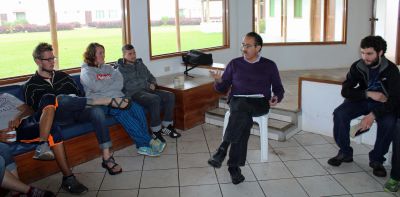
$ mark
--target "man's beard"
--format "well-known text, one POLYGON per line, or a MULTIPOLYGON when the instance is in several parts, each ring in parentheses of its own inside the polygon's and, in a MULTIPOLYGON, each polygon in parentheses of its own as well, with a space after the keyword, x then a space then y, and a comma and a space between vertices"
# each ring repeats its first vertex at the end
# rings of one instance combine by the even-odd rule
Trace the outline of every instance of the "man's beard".
POLYGON ((378 65, 379 63, 380 65, 380 57, 378 57, 370 64, 366 64, 364 60, 364 62, 368 68, 372 68, 378 65))

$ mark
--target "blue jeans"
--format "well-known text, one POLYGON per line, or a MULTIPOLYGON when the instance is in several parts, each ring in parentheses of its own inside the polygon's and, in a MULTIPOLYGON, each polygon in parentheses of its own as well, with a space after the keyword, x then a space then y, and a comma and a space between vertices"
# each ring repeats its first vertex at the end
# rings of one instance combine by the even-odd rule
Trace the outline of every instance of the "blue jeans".
POLYGON ((121 123, 125 130, 131 138, 135 141, 136 145, 137 148, 142 147, 150 147, 149 143, 151 139, 151 138, 148 132, 147 123, 143 109, 140 105, 134 102, 133 102, 130 108, 125 110, 116 109, 112 108, 109 108, 109 112, 117 121, 121 123))
POLYGON ((4 160, 5 164, 4 164, 7 170, 12 171, 16 169, 16 165, 10 148, 9 145, 4 143, 0 142, 0 155, 4 160))
MULTIPOLYGON (((351 156, 353 155, 353 150, 350 144, 350 124, 351 120, 356 118, 362 115, 366 115, 372 111, 373 109, 382 105, 382 103, 373 101, 369 99, 367 99, 360 101, 352 101, 346 100, 339 106, 334 110, 333 115, 334 126, 333 130, 336 143, 340 148, 339 153, 343 153, 344 155, 351 156)), ((389 147, 393 137, 393 130, 394 130, 397 118, 394 114, 387 114, 380 117, 376 118, 377 126, 377 135, 374 147, 374 149, 370 151, 369 156, 370 162, 376 161, 382 164, 385 160, 384 156, 388 151, 389 147)))
POLYGON ((99 145, 100 148, 103 149, 110 148, 112 145, 110 138, 109 130, 105 120, 106 116, 104 111, 101 106, 87 107, 87 99, 89 99, 85 97, 81 97, 62 95, 58 95, 57 98, 58 106, 56 112, 55 119, 53 124, 64 125, 68 124, 72 124, 76 121, 77 122, 90 122, 94 128, 99 145))
POLYGON ((164 113, 163 125, 168 126, 169 124, 173 124, 173 118, 175 102, 175 95, 171 92, 160 90, 144 90, 134 94, 132 97, 133 101, 137 102, 147 110, 150 114, 150 118, 151 118, 150 122, 151 130, 154 132, 161 130, 161 119, 160 115, 161 109, 161 105, 163 105, 164 113))

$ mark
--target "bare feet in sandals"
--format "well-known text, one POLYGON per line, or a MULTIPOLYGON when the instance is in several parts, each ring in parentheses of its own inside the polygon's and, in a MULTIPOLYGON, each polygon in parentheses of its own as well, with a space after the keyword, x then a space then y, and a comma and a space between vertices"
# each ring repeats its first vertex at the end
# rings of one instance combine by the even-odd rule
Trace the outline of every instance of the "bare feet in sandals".
POLYGON ((104 159, 103 157, 102 166, 102 167, 106 169, 110 175, 114 175, 118 174, 122 172, 122 169, 120 165, 116 163, 114 158, 112 157, 114 156, 112 156, 107 159, 104 159))

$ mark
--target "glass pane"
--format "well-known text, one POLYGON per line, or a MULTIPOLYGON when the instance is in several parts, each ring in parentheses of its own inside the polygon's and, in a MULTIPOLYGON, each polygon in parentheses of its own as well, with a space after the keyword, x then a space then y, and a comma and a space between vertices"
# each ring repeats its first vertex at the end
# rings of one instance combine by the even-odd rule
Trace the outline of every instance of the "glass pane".
POLYGON ((304 9, 298 11, 303 13, 302 17, 297 17, 293 14, 288 14, 287 17, 287 37, 286 42, 310 42, 311 40, 311 22, 310 18, 311 16, 311 12, 307 10, 310 10, 311 10, 311 1, 306 1, 302 2, 302 6, 300 6, 296 7, 296 2, 299 0, 287 0, 287 13, 295 13, 296 11, 295 9, 304 9), (308 11, 306 13, 305 10, 306 10, 308 11))
POLYGON ((281 23, 282 25, 282 8, 281 10, 282 4, 282 0, 266 0, 267 3, 261 3, 264 1, 256 0, 255 9, 255 23, 256 31, 262 36, 264 43, 276 43, 283 42, 284 38, 282 32, 281 23))
POLYGON ((0 18, 1 22, 0 31, 0 78, 5 78, 35 73, 34 72, 37 68, 37 67, 32 58, 32 52, 35 46, 40 42, 50 42, 51 40, 49 29, 49 18, 48 13, 47 0, 32 0, 18 1, 0 0, 0 18))
POLYGON ((294 17, 297 18, 301 18, 302 16, 302 11, 303 13, 302 6, 302 0, 294 0, 294 17))
POLYGON ((151 34, 150 38, 151 42, 151 52, 152 56, 164 54, 178 52, 177 43, 177 36, 175 22, 175 0, 149 0, 150 4, 150 12, 151 30, 151 34))
POLYGON ((215 47, 224 45, 223 40, 223 0, 215 0, 211 1, 205 0, 179 0, 180 16, 181 47, 181 51, 186 51, 192 49, 197 49, 215 47))
POLYGON ((83 61, 82 56, 88 44, 92 42, 97 42, 105 46, 106 52, 106 62, 115 61, 122 56, 121 53, 121 48, 123 43, 122 24, 122 18, 121 1, 95 0, 87 0, 83 1, 77 0, 70 0, 68 1, 55 1, 55 6, 58 22, 57 27, 58 31, 59 57, 59 68, 63 69, 76 67, 80 67, 83 61))
POLYGON ((343 20, 344 4, 345 3, 344 0, 334 0, 335 4, 334 6, 335 8, 334 16, 335 20, 334 25, 334 32, 333 41, 342 41, 343 39, 343 20))

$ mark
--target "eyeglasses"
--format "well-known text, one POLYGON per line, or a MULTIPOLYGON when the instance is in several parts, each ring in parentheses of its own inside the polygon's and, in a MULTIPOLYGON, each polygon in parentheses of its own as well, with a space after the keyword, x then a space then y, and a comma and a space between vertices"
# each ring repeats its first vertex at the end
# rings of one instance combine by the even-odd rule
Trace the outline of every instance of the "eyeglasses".
POLYGON ((57 59, 57 57, 51 57, 49 58, 39 58, 40 60, 45 61, 51 62, 52 61, 56 61, 57 59))
POLYGON ((254 46, 255 48, 257 45, 243 44, 242 43, 241 48, 246 48, 247 49, 254 46))

